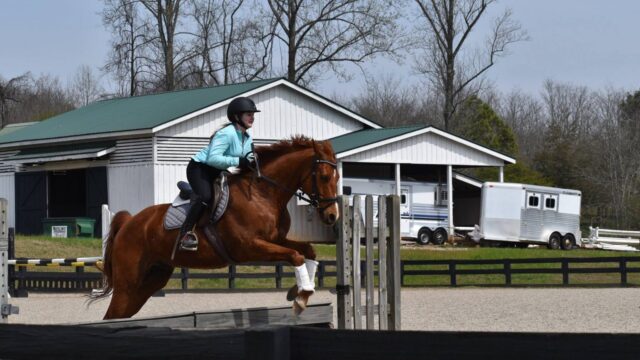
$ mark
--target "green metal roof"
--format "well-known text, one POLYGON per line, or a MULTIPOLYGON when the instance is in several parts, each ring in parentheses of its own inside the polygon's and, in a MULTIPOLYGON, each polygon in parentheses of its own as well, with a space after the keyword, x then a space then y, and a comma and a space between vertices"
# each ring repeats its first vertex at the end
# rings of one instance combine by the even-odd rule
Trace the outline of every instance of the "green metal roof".
POLYGON ((334 150, 336 154, 342 153, 348 151, 371 144, 372 144, 419 130, 426 127, 426 125, 410 125, 412 126, 407 126, 391 128, 373 129, 367 129, 343 135, 330 139, 334 150))
POLYGON ((26 122, 24 123, 19 123, 6 125, 5 127, 0 130, 0 137, 12 133, 25 127, 33 125, 37 123, 38 122, 26 122))
POLYGON ((199 110, 281 79, 279 78, 237 84, 169 92, 157 94, 99 101, 84 107, 58 115, 27 127, 0 136, 0 144, 96 134, 150 129, 199 110))

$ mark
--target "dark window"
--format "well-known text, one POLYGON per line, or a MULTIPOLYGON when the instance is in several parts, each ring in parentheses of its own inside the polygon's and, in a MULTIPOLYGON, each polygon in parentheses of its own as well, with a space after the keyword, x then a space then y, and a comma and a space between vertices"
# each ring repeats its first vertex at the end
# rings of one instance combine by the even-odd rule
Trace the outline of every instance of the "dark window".
POLYGON ((545 207, 550 209, 554 209, 555 208, 555 204, 556 202, 554 198, 547 198, 545 202, 545 207))
POLYGON ((407 202, 407 198, 405 194, 402 194, 401 197, 401 204, 406 204, 407 202))
POLYGON ((539 205, 539 197, 537 196, 530 196, 529 199, 529 206, 532 207, 538 207, 539 205))
POLYGON ((343 186, 343 195, 351 195, 352 193, 352 188, 349 186, 343 186))

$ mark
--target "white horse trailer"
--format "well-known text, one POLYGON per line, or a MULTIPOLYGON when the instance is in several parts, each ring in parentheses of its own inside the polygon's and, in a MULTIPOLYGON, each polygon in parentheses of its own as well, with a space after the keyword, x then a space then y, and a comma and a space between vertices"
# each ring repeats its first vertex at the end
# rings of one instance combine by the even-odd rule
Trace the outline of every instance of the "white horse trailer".
MULTIPOLYGON (((446 184, 423 182, 402 181, 400 190, 401 206, 401 236, 407 238, 414 238, 420 244, 432 243, 438 245, 444 243, 448 236, 447 229, 449 225, 447 207, 448 198, 446 184)), ((386 180, 351 178, 343 178, 343 195, 390 195, 396 194, 396 185, 394 181, 386 180)), ((377 220, 377 198, 374 196, 374 205, 375 217, 377 220)), ((360 207, 364 210, 364 196, 360 207)), ((351 205, 354 197, 350 196, 351 205)))
POLYGON ((480 224, 476 225, 471 237, 476 241, 483 240, 525 244, 544 244, 553 249, 569 249, 581 244, 580 220, 581 200, 581 192, 576 190, 512 183, 486 182, 482 186, 480 224))

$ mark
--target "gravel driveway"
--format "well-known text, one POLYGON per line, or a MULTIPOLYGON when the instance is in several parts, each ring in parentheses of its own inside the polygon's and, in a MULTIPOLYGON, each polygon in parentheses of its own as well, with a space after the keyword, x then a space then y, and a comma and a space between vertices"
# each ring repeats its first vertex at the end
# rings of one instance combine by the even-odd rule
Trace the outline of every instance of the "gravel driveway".
MULTIPOLYGON (((611 332, 640 333, 640 288, 573 288, 569 289, 559 288, 534 289, 528 288, 466 288, 452 289, 430 288, 404 288, 402 292, 402 330, 491 331, 565 332, 611 332)), ((153 297, 135 317, 140 317, 199 311, 223 310, 227 309, 286 305, 285 291, 215 293, 207 294, 168 294, 164 297, 153 297)), ((100 320, 108 305, 108 301, 97 302, 87 307, 83 295, 42 294, 31 293, 28 298, 12 298, 10 304, 20 306, 20 314, 9 317, 9 323, 52 324, 100 320)), ((327 291, 318 291, 311 299, 312 303, 332 302, 335 310, 335 296, 327 291)))

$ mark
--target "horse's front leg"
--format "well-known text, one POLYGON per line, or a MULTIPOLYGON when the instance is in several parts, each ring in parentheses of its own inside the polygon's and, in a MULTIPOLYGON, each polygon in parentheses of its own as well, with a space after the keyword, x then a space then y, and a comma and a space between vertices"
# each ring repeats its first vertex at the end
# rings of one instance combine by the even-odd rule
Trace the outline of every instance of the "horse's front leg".
POLYGON ((296 278, 296 295, 287 300, 294 300, 294 310, 297 315, 306 309, 309 297, 315 292, 315 286, 313 278, 318 263, 312 259, 306 259, 297 248, 315 258, 315 253, 312 247, 307 243, 308 247, 296 245, 296 249, 284 245, 286 244, 297 243, 290 240, 276 244, 261 239, 257 239, 250 242, 249 246, 242 249, 242 253, 235 256, 238 262, 263 261, 285 261, 294 266, 296 278))
MULTIPOLYGON (((314 260, 316 259, 316 255, 315 251, 310 243, 296 241, 285 238, 279 241, 279 244, 297 251, 304 255, 305 259, 305 266, 309 275, 310 282, 315 286, 315 275, 318 264, 318 262, 314 260)), ((287 300, 292 301, 300 295, 299 288, 298 284, 295 284, 288 290, 287 295, 287 300)))

